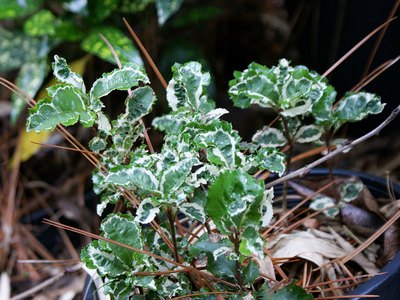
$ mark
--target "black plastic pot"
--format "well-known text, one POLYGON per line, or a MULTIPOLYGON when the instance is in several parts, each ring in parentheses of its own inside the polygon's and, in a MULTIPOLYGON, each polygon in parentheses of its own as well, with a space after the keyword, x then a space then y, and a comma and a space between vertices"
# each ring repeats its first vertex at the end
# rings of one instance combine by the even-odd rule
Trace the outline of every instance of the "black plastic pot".
MULTIPOLYGON (((395 300, 400 299, 399 291, 398 291, 400 283, 400 251, 394 259, 380 271, 386 274, 374 277, 358 287, 348 295, 379 295, 381 299, 388 300, 395 300)), ((345 170, 340 170, 338 169, 333 171, 333 175, 341 177, 358 177, 368 188, 375 197, 388 197, 387 186, 386 179, 379 177, 370 175, 365 173, 345 170)), ((86 279, 83 296, 83 300, 99 300, 95 285, 89 276, 86 279)), ((311 178, 326 176, 328 175, 328 169, 313 169, 307 174, 307 178, 313 179, 311 178)), ((400 184, 392 183, 393 191, 396 198, 400 199, 400 184)), ((276 194, 279 194, 282 187, 276 187, 276 194)), ((357 300, 363 298, 355 297, 349 299, 357 300)), ((288 205, 293 206, 298 203, 293 202, 288 205)))

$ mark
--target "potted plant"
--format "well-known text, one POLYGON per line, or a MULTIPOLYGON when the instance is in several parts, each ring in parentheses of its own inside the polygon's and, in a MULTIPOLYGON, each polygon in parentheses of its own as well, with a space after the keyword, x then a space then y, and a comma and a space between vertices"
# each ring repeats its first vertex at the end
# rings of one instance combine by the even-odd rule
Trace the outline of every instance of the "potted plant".
MULTIPOLYGON (((229 111, 215 107, 215 103, 208 97, 206 88, 210 81, 210 75, 196 61, 172 66, 173 77, 167 87, 167 99, 171 112, 152 121, 152 126, 164 133, 163 143, 159 152, 154 150, 142 119, 151 111, 156 98, 144 69, 133 63, 127 63, 96 80, 90 89, 86 89, 82 77, 71 71, 66 61, 55 55, 53 73, 60 83, 48 88, 48 97, 39 101, 31 110, 27 122, 27 130, 43 131, 79 123, 86 127, 96 127, 97 135, 89 142, 90 152, 78 145, 85 157, 96 166, 93 176, 94 191, 102 197, 96 212, 104 218, 100 227, 101 235, 85 234, 96 239, 82 250, 81 257, 88 271, 95 275, 99 292, 116 299, 306 299, 340 296, 340 282, 357 279, 352 274, 332 281, 333 263, 321 254, 321 261, 303 254, 297 255, 319 265, 317 284, 311 285, 311 263, 307 264, 304 270, 287 275, 280 265, 287 262, 295 264, 298 258, 278 256, 283 244, 293 242, 296 238, 336 249, 340 254, 331 258, 347 257, 350 262, 354 248, 342 238, 335 236, 345 245, 341 248, 326 240, 322 231, 290 231, 279 235, 275 222, 296 212, 287 208, 287 195, 279 219, 273 206, 275 185, 308 172, 311 168, 348 149, 380 131, 397 114, 398 109, 374 131, 353 142, 335 143, 334 134, 343 124, 360 120, 371 114, 380 113, 384 106, 377 95, 364 92, 347 94, 337 101, 335 91, 325 78, 303 66, 291 66, 289 61, 283 59, 271 69, 253 62, 244 72, 236 72, 230 84, 229 93, 235 105, 242 108, 255 104, 273 109, 278 115, 278 121, 257 131, 250 142, 244 142, 230 123, 220 118, 229 111), (308 166, 290 173, 290 163, 293 159, 293 149, 297 143, 320 143, 326 144, 327 155, 308 166), (116 90, 127 91, 126 110, 113 120, 104 113, 102 98, 116 90), (103 216, 106 206, 122 203, 118 212, 103 216), (266 172, 278 174, 278 179, 265 183, 266 172), (330 283, 333 288, 323 288, 330 283)), ((340 208, 356 198, 364 186, 357 181, 345 181, 337 184, 341 193, 338 199, 324 195, 323 191, 312 192, 310 208, 332 219, 340 212, 340 208)), ((355 261, 360 263, 360 254, 355 261)))

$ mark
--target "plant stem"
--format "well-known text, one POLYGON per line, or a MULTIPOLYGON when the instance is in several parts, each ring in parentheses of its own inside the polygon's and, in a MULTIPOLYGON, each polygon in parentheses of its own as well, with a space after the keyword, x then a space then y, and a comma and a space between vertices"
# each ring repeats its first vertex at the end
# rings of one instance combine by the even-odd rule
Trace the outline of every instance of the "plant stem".
POLYGON ((170 229, 170 233, 172 237, 172 238, 174 257, 177 262, 180 262, 180 257, 178 251, 177 241, 176 238, 175 225, 176 209, 172 208, 167 208, 166 212, 169 223, 170 229))
MULTIPOLYGON (((240 250, 239 252, 240 241, 238 232, 235 230, 230 238, 234 245, 234 250, 238 258, 240 257, 240 250)), ((241 269, 241 265, 239 260, 237 260, 236 263, 236 279, 241 290, 243 287, 242 276, 241 269)))
MULTIPOLYGON (((287 162, 286 171, 288 175, 290 173, 291 165, 291 161, 293 153, 293 149, 294 145, 292 136, 291 136, 289 128, 287 119, 284 117, 282 117, 282 121, 284 126, 284 134, 288 142, 289 150, 288 148, 287 157, 287 162)), ((283 196, 283 200, 282 207, 284 211, 287 210, 287 202, 288 184, 286 180, 284 183, 283 196)))

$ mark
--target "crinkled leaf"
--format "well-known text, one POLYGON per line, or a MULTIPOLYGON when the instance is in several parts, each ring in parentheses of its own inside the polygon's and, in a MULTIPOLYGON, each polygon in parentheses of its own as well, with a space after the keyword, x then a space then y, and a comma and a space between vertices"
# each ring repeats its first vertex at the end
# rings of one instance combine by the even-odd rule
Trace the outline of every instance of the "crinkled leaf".
POLYGON ((271 172, 278 173, 280 177, 284 172, 286 168, 285 161, 286 161, 286 157, 283 153, 270 148, 262 148, 257 152, 257 156, 258 168, 267 170, 271 172))
POLYGON ((54 56, 54 61, 52 65, 53 71, 54 76, 61 82, 73 85, 84 93, 86 92, 86 88, 81 75, 77 73, 71 71, 71 69, 68 65, 65 59, 60 57, 57 55, 54 56))
POLYGON ((25 22, 24 26, 24 30, 27 35, 34 36, 51 36, 55 35, 56 31, 55 22, 56 18, 52 12, 48 10, 43 9, 33 15, 25 22))
POLYGON ((192 168, 199 161, 193 157, 189 157, 179 162, 165 170, 161 178, 160 182, 162 191, 165 195, 169 195, 175 191, 184 183, 192 168))
MULTIPOLYGON (((100 228, 103 233, 103 236, 112 240, 120 242, 138 249, 143 249, 143 244, 141 236, 141 228, 138 222, 134 220, 134 216, 127 214, 121 214, 110 214, 106 219, 102 221, 100 228)), ((119 258, 122 262, 128 266, 132 265, 134 251, 108 242, 107 246, 112 252, 115 256, 119 258)))
POLYGON ((159 130, 162 131, 170 133, 177 133, 181 130, 182 121, 177 118, 174 115, 170 114, 169 115, 165 115, 160 117, 154 118, 152 122, 152 125, 159 130))
POLYGON ((76 88, 70 85, 58 85, 48 89, 51 98, 46 98, 39 101, 33 109, 30 109, 30 114, 27 120, 27 130, 33 130, 38 131, 54 129, 58 124, 69 126, 78 122, 78 119, 84 126, 91 126, 94 122, 95 118, 86 106, 82 93, 76 88))
POLYGON ((159 25, 163 25, 166 21, 172 15, 179 10, 180 7, 183 2, 183 0, 155 0, 157 10, 158 20, 159 25))
POLYGON ((256 179, 240 170, 222 172, 210 187, 207 196, 206 211, 221 232, 227 234, 231 234, 232 230, 240 231, 241 229, 250 225, 259 226, 261 218, 260 206, 262 202, 264 194, 264 183, 256 179))
POLYGON ((96 80, 93 85, 90 91, 91 98, 100 98, 107 95, 115 90, 123 90, 125 91, 133 87, 138 86, 139 82, 148 83, 150 82, 143 68, 138 65, 134 63, 127 63, 121 69, 117 69, 109 73, 103 74, 102 78, 96 80))
POLYGON ((361 191, 362 191, 364 187, 363 183, 359 180, 355 180, 357 181, 353 181, 347 182, 345 183, 340 186, 340 194, 341 200, 346 202, 350 202, 356 199, 361 191))
POLYGON ((380 97, 374 94, 362 92, 354 94, 350 93, 346 94, 344 98, 340 102, 334 114, 338 121, 338 124, 336 124, 336 129, 342 124, 346 122, 352 122, 361 120, 365 118, 370 114, 375 114, 380 113, 383 109, 385 105, 381 103, 380 97))
POLYGON ((208 146, 206 150, 207 152, 207 157, 209 161, 217 165, 224 165, 232 167, 235 162, 235 158, 236 142, 233 136, 229 133, 223 130, 219 130, 212 132, 207 132, 201 136, 207 144, 208 146))
POLYGON ((306 143, 318 141, 321 136, 323 132, 322 133, 322 128, 319 127, 314 125, 306 125, 299 128, 295 136, 296 141, 300 143, 306 143))
POLYGON ((92 30, 83 40, 81 46, 84 50, 92 54, 96 55, 102 59, 111 63, 116 64, 114 57, 110 49, 100 36, 101 33, 111 44, 115 50, 118 56, 122 63, 126 63, 128 62, 135 63, 142 66, 143 62, 138 51, 133 44, 131 40, 126 36, 118 29, 114 27, 97 27, 92 30))
POLYGON ((0 0, 0 20, 5 19, 10 19, 18 17, 21 17, 31 13, 39 8, 43 2, 43 0, 31 0, 27 1, 15 0, 0 0))
POLYGON ((270 147, 274 148, 286 145, 287 141, 282 131, 278 130, 280 129, 272 128, 267 126, 263 128, 263 129, 256 132, 252 139, 254 142, 259 144, 263 147, 270 147))
POLYGON ((312 209, 316 211, 323 211, 324 214, 329 217, 334 218, 340 212, 336 205, 334 200, 332 198, 325 196, 321 195, 317 195, 312 201, 309 206, 312 209))
POLYGON ((0 72, 3 72, 18 68, 23 65, 30 62, 36 62, 46 56, 49 50, 47 39, 40 39, 26 36, 20 33, 16 32, 11 32, 1 27, 0 28, 0 72))
MULTIPOLYGON (((34 98, 36 94, 41 86, 48 72, 48 69, 46 60, 40 60, 38 61, 24 64, 19 71, 18 75, 14 83, 26 93, 29 97, 34 98)), ((26 102, 14 93, 11 95, 12 100, 12 104, 11 119, 12 124, 15 124, 18 118, 26 106, 26 102)))
POLYGON ((101 249, 99 245, 98 241, 93 241, 81 251, 81 258, 84 263, 91 269, 95 269, 102 275, 108 274, 108 276, 115 277, 119 276, 130 270, 129 269, 128 266, 124 265, 114 254, 101 249))
POLYGON ((210 74, 207 72, 203 73, 201 65, 197 62, 189 62, 183 65, 177 63, 172 67, 173 77, 170 81, 167 88, 167 100, 169 105, 173 111, 177 110, 180 107, 184 107, 197 110, 201 109, 201 102, 207 101, 206 90, 206 86, 208 86, 210 82, 210 74))
POLYGON ((179 206, 179 210, 188 217, 195 220, 202 222, 200 223, 205 223, 206 219, 205 211, 203 206, 201 206, 196 203, 183 203, 179 206))

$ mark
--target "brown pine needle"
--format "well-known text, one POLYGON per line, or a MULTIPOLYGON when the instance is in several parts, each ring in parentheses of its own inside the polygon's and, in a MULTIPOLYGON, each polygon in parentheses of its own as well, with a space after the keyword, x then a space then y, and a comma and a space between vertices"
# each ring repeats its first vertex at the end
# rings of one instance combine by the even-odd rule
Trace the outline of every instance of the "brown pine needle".
POLYGON ((343 56, 326 71, 322 76, 322 77, 326 77, 338 66, 344 61, 351 55, 367 41, 378 32, 388 24, 394 20, 396 19, 396 17, 388 20, 374 30, 352 48, 343 56))
POLYGON ((90 151, 83 150, 69 147, 57 145, 45 143, 35 142, 36 141, 31 141, 32 144, 40 145, 42 147, 54 148, 59 149, 71 151, 75 152, 86 153, 91 153, 95 155, 104 156, 106 156, 102 154, 98 153, 97 153, 90 151))
MULTIPOLYGON (((333 283, 347 281, 353 278, 351 278, 345 277, 347 278, 341 278, 339 279, 322 282, 316 283, 309 285, 303 287, 306 289, 310 289, 316 287, 320 287, 326 285, 332 284, 333 283)), ((381 275, 388 274, 385 272, 381 272, 374 275, 369 274, 353 276, 357 279, 365 278, 369 278, 381 275)))
POLYGON ((137 44, 144 55, 146 59, 155 73, 161 83, 166 90, 167 86, 167 83, 160 72, 158 68, 149 54, 132 28, 125 18, 123 18, 123 20, 127 28, 131 35, 134 39, 137 44))

